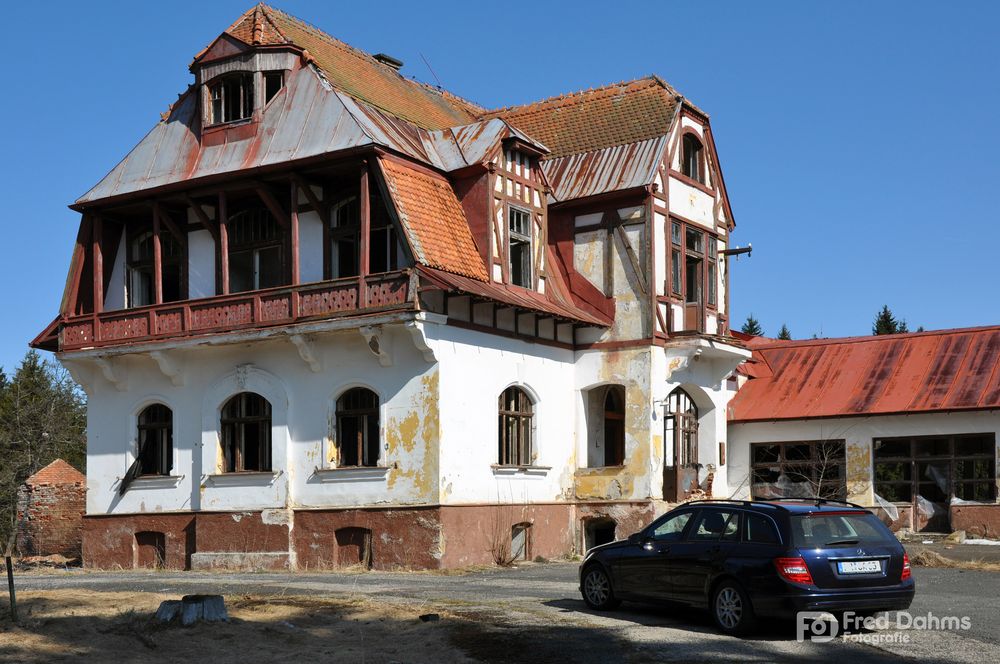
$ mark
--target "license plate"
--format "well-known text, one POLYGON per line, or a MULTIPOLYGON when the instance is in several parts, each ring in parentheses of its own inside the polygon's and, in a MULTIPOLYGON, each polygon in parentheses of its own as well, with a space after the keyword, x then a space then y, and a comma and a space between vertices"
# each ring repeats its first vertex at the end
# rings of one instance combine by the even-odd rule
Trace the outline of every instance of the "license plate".
POLYGON ((870 561, 860 561, 838 562, 838 572, 842 574, 853 574, 878 573, 882 572, 880 560, 872 560, 870 561))

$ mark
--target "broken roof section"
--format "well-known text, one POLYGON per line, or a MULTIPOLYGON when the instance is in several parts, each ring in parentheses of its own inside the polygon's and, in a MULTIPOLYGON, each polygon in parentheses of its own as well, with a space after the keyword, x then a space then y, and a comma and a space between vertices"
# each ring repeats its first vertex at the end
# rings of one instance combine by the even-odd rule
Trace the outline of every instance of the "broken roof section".
POLYGON ((802 341, 755 341, 749 344, 753 351, 753 372, 743 372, 751 377, 729 405, 729 421, 739 422, 988 409, 1000 408, 1000 326, 893 335, 802 341))

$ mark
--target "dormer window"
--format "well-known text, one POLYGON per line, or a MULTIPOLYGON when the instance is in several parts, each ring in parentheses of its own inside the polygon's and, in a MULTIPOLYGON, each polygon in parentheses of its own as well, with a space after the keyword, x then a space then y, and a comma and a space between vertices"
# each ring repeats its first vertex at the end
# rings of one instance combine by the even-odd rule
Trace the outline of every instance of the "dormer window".
POLYGON ((509 231, 510 279, 512 284, 526 288, 532 288, 532 281, 531 216, 529 212, 515 207, 509 207, 509 231))
POLYGON ((265 97, 264 102, 266 104, 277 95, 283 86, 284 82, 284 71, 272 71, 270 72, 265 72, 263 76, 264 80, 265 97))
POLYGON ((700 183, 704 183, 703 166, 703 150, 702 143, 694 133, 688 133, 683 136, 682 145, 682 173, 686 176, 700 183))
POLYGON ((251 118, 254 107, 254 97, 253 74, 247 73, 237 73, 223 76, 209 86, 209 91, 211 103, 211 124, 217 124, 231 122, 251 118))

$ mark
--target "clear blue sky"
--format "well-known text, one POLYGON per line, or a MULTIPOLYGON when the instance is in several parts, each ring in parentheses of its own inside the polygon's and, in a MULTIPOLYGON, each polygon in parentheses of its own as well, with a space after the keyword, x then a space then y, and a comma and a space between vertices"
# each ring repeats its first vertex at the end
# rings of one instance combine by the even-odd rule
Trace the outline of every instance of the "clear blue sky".
MULTIPOLYGON (((867 334, 876 311, 886 303, 912 327, 940 328, 1000 323, 995 253, 1000 244, 1000 221, 994 204, 1000 179, 998 3, 844 2, 573 2, 504 2, 499 16, 493 3, 376 2, 344 3, 275 0, 275 5, 368 52, 384 51, 405 60, 404 74, 432 80, 419 54, 424 54, 447 89, 487 106, 514 104, 657 72, 710 114, 738 227, 733 241, 754 244, 754 255, 735 264, 731 279, 734 322, 753 312, 771 335, 786 321, 795 337, 867 334)), ((5 237, 0 264, 0 364, 10 369, 20 360, 30 339, 56 315, 79 217, 65 206, 93 185, 141 138, 192 79, 187 67, 193 56, 253 4, 249 1, 93 2, 17 2, 6 8, 5 50, 19 65, 5 69, 0 119, 6 131, 0 177, 5 237)))

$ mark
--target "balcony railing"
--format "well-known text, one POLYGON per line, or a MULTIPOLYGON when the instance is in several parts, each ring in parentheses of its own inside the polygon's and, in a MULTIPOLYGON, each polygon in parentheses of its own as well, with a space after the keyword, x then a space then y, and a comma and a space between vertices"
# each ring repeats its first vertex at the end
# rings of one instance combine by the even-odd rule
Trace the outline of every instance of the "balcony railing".
POLYGON ((395 309, 405 309, 412 305, 414 295, 409 270, 367 276, 363 282, 356 277, 221 296, 69 317, 63 324, 60 336, 60 350, 70 350, 227 332, 243 329, 271 327, 299 322, 395 309))

